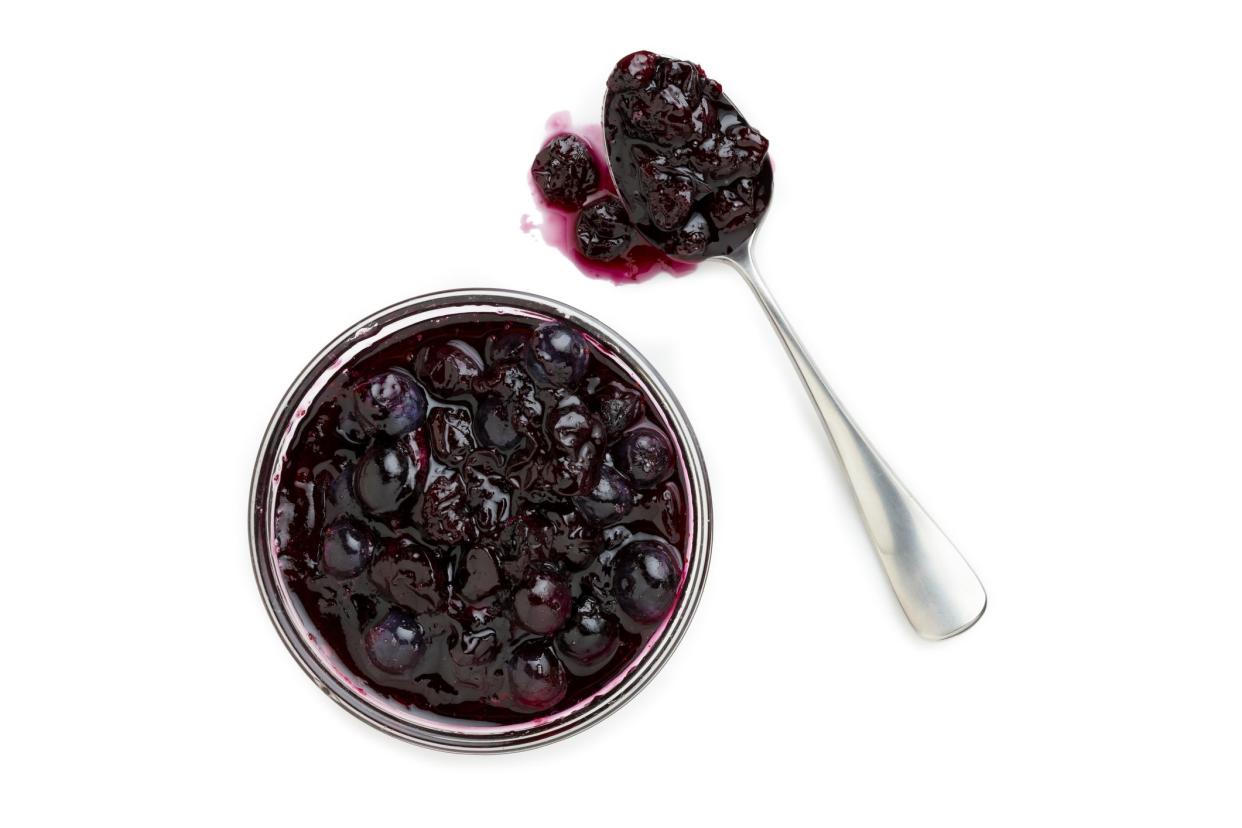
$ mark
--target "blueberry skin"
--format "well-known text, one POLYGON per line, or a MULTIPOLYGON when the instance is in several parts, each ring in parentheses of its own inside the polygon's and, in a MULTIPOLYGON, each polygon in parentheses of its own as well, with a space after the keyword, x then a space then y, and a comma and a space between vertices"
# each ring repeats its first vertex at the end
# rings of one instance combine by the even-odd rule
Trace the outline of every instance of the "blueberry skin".
POLYGON ((617 603, 625 614, 638 623, 651 624, 665 617, 674 604, 681 573, 681 565, 677 552, 664 541, 634 541, 623 547, 614 561, 612 584, 617 603))
POLYGON ((582 378, 587 369, 589 355, 587 343, 580 333, 565 325, 554 323, 542 324, 532 332, 527 353, 527 370, 533 380, 542 386, 570 387, 576 385, 582 378))
POLYGON ((357 415, 365 427, 373 433, 397 436, 410 432, 423 424, 427 410, 427 398, 423 389, 410 374, 400 370, 390 370, 377 375, 355 388, 355 398, 357 415))
POLYGON ((372 532, 365 526, 348 518, 342 518, 335 521, 324 530, 321 549, 321 565, 325 572, 339 578, 347 578, 359 574, 369 563, 373 554, 375 541, 372 532))
POLYGON ((364 644, 368 657, 374 666, 387 673, 397 675, 410 671, 418 665, 426 650, 426 638, 424 630, 413 616, 399 610, 391 610, 386 617, 365 633, 364 644))

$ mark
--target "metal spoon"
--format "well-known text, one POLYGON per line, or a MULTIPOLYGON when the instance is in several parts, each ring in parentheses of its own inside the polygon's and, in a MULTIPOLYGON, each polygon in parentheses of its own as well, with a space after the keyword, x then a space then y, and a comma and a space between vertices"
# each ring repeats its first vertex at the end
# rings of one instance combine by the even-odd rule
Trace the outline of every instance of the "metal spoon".
MULTIPOLYGON (((741 241, 733 243, 732 250, 709 258, 729 263, 747 282, 777 332, 817 410, 851 484, 864 523, 902 609, 918 634, 927 639, 942 640, 968 630, 986 609, 986 591, 968 563, 882 459, 845 410, 816 367, 759 274, 751 250, 757 223, 741 241)), ((620 198, 633 213, 633 205, 612 166, 617 154, 608 140, 609 167, 620 198)))

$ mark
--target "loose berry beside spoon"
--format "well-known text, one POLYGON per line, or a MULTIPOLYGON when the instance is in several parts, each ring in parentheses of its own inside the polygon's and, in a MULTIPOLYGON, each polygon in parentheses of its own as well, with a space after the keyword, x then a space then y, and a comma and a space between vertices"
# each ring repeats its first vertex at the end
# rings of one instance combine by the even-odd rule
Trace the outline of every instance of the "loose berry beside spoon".
POLYGON ((752 252, 753 238, 770 202, 773 178, 767 139, 751 127, 715 81, 696 64, 642 51, 623 57, 608 79, 603 112, 606 165, 616 192, 591 198, 590 192, 610 183, 599 180, 588 148, 574 136, 559 136, 544 147, 531 172, 547 204, 561 209, 580 207, 575 226, 575 257, 623 268, 617 280, 636 279, 660 258, 670 270, 711 259, 727 262, 746 280, 783 343, 843 464, 869 535, 907 618, 920 636, 937 641, 961 633, 974 624, 986 608, 986 592, 966 561, 877 453, 827 385, 760 276, 752 252))

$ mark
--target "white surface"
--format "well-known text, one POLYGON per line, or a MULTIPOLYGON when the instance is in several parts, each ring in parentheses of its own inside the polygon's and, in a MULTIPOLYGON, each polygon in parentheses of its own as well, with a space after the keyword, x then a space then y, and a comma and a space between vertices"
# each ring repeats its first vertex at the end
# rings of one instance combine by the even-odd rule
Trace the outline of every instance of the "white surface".
POLYGON ((249 813, 277 824, 661 825, 683 815, 794 825, 1228 824, 1239 819, 1239 632, 1242 297, 1242 28, 1236 3, 831 3, 816 13, 768 3, 732 6, 705 23, 698 3, 662 23, 566 4, 461 5, 425 17, 410 4, 6 4, 0 14, 0 270, 5 377, 4 688, 4 822, 220 823, 249 813), (590 732, 537 752, 490 759, 442 755, 405 745, 357 723, 312 687, 266 621, 248 566, 245 493, 260 435, 287 382, 332 335, 374 309, 422 291, 474 285, 518 287, 552 295, 596 315, 640 346, 673 386, 697 428, 711 471, 719 533, 702 610, 672 663, 634 703, 590 732), (592 117, 611 61, 643 46, 702 61, 772 141, 779 187, 758 253, 771 284, 858 421, 979 571, 992 605, 976 629, 943 644, 919 641, 900 616, 800 387, 743 283, 720 266, 627 289, 589 280, 517 226, 531 206, 523 175, 552 111, 592 117))

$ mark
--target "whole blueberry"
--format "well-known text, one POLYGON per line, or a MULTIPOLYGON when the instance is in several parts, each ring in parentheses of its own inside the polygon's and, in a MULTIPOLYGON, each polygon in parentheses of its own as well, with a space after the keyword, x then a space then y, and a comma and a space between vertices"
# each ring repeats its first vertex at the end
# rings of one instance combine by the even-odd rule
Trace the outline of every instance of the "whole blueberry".
POLYGON ((378 374, 355 388, 355 402, 356 412, 363 425, 372 432, 396 436, 409 432, 421 425, 425 417, 427 409, 426 394, 412 376, 403 371, 394 369, 378 374))
POLYGON ((630 247, 635 237, 635 231, 626 208, 617 197, 609 195, 591 202, 581 209, 575 224, 575 247, 579 253, 591 260, 609 262, 621 257, 630 247))
POLYGON ((420 470, 418 459, 412 456, 407 446, 402 443, 391 444, 381 443, 372 446, 363 456, 356 467, 354 478, 354 490, 363 507, 372 514, 385 514, 393 512, 413 493, 420 470))
POLYGON ((613 381, 601 389, 595 394, 595 406, 604 424, 609 441, 615 439, 642 417, 644 408, 640 391, 613 381))
POLYGON ((536 328, 531 334, 526 361, 529 374, 536 383, 545 386, 570 387, 576 385, 582 378, 588 366, 589 352, 587 343, 583 336, 571 327, 557 323, 545 323, 536 328))
POLYGON ((562 134, 549 139, 537 154, 531 168, 532 177, 546 201, 557 206, 571 209, 581 206, 587 197, 598 189, 599 173, 590 147, 580 137, 570 134, 562 134))
POLYGON ((398 675, 412 670, 419 664, 426 650, 426 638, 424 630, 413 616, 400 610, 391 610, 384 618, 368 630, 364 637, 364 645, 368 658, 379 669, 387 673, 398 675))
POLYGON ((366 567, 372 556, 375 543, 373 533, 363 523, 347 518, 339 518, 328 526, 323 532, 321 549, 321 565, 325 572, 339 578, 345 578, 357 575, 366 567))
POLYGON ((564 698, 568 685, 568 678, 564 665, 544 640, 533 639, 519 645, 515 650, 508 664, 508 677, 514 701, 520 706, 533 711, 547 710, 564 698))
POLYGON ((628 476, 639 488, 647 488, 667 478, 673 467, 673 453, 670 443, 663 433, 651 427, 639 427, 625 434, 612 450, 614 463, 618 469, 628 476))
POLYGON ((554 633, 564 622, 572 609, 572 595, 568 584, 554 571, 535 570, 525 578, 515 593, 513 599, 514 612, 520 624, 532 632, 544 635, 554 633))
POLYGON ((557 637, 558 650, 566 657, 583 666, 605 663, 617 649, 619 633, 617 621, 604 610, 597 598, 588 595, 578 602, 569 620, 557 637))
POLYGON ((614 559, 612 584, 617 603, 625 614, 635 621, 644 624, 654 623, 665 617, 675 602, 681 571, 680 559, 675 549, 663 541, 647 540, 632 542, 623 547, 614 559))
POLYGON ((609 466, 600 467, 598 481, 590 493, 572 498, 578 513, 587 521, 597 525, 607 525, 621 520, 633 508, 633 493, 629 484, 621 473, 609 466))

